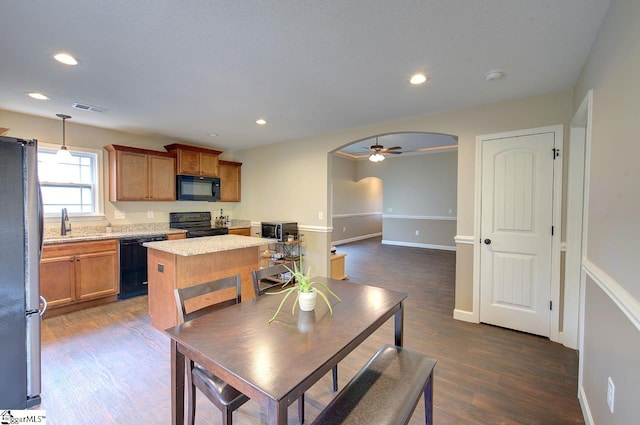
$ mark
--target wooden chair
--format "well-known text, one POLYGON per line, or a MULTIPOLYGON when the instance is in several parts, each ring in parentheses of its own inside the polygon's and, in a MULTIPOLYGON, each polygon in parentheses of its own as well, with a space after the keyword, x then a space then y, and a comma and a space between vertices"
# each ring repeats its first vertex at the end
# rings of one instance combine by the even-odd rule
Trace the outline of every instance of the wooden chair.
MULTIPOLYGON (((260 285, 261 281, 268 278, 275 278, 281 274, 289 271, 284 263, 276 265, 261 269, 252 271, 252 276, 255 294, 256 298, 257 297, 264 294, 269 288, 269 286, 265 287, 260 285)), ((273 281, 273 286, 278 285, 277 281, 273 281)))
MULTIPOLYGON (((240 274, 233 276, 184 288, 178 288, 174 290, 178 311, 179 321, 183 323, 225 306, 241 303, 241 281, 240 274), (230 300, 212 304, 190 311, 189 300, 226 289, 236 287, 236 296, 230 300)), ((219 378, 198 365, 190 359, 186 359, 188 368, 187 375, 188 407, 188 424, 193 425, 195 420, 196 392, 196 386, 222 413, 222 423, 226 425, 232 425, 232 412, 245 403, 249 398, 219 378)))

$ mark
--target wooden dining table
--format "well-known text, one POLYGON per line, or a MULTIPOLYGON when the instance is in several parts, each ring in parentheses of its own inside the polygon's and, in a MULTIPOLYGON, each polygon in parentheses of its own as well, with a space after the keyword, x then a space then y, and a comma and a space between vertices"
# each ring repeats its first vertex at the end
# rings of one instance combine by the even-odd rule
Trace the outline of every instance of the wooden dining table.
POLYGON ((289 406, 389 319, 394 316, 394 342, 398 347, 403 345, 404 301, 408 294, 368 285, 317 277, 313 280, 323 282, 340 297, 341 302, 329 295, 333 310, 333 315, 319 296, 314 312, 301 312, 298 307, 292 314, 293 296, 288 299, 274 322, 268 323, 281 301, 283 295, 267 295, 219 310, 166 330, 171 339, 172 424, 183 425, 184 418, 185 357, 193 360, 237 389, 265 408, 269 425, 287 424, 289 406))

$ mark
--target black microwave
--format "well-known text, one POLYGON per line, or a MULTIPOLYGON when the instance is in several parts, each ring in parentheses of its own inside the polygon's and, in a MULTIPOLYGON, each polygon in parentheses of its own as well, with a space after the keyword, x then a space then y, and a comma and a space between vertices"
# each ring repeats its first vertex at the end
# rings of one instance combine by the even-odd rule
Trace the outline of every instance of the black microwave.
POLYGON ((220 198, 220 179, 215 177, 204 177, 185 175, 176 175, 176 192, 177 200, 186 201, 200 201, 217 202, 220 198))
POLYGON ((276 239, 282 242, 287 240, 288 236, 293 236, 294 239, 298 239, 298 227, 296 222, 261 222, 261 236, 264 238, 269 238, 276 239))

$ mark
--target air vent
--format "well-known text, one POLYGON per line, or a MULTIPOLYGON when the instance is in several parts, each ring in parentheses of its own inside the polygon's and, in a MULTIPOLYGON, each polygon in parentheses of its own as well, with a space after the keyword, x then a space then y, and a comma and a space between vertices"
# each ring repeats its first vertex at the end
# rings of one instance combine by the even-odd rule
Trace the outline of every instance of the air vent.
POLYGON ((77 109, 101 113, 108 111, 108 108, 93 105, 80 103, 73 103, 73 107, 77 109))

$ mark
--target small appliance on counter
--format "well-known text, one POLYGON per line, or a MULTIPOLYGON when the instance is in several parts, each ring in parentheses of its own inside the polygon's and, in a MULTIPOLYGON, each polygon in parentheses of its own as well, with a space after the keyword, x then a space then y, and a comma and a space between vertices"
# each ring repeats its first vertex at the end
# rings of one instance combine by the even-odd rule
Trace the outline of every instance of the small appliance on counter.
POLYGON ((269 238, 276 239, 281 242, 287 241, 289 236, 293 236, 293 240, 298 238, 298 229, 297 222, 261 222, 261 236, 264 238, 269 238))

